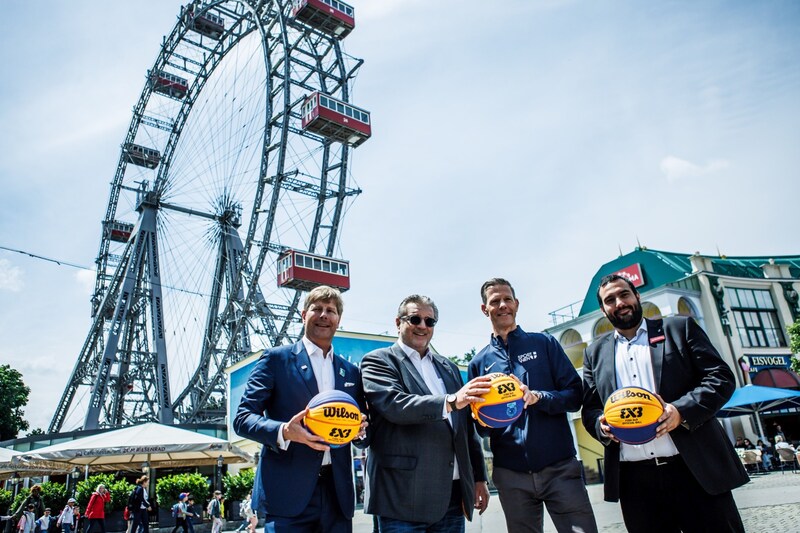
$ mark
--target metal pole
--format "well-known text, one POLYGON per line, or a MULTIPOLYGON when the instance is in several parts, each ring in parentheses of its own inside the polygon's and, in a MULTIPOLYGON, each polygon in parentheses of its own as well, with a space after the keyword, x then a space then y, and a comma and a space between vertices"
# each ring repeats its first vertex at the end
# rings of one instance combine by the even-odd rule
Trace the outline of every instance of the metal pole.
POLYGON ((216 462, 217 468, 217 490, 223 491, 222 469, 224 463, 224 459, 222 455, 219 455, 216 462))

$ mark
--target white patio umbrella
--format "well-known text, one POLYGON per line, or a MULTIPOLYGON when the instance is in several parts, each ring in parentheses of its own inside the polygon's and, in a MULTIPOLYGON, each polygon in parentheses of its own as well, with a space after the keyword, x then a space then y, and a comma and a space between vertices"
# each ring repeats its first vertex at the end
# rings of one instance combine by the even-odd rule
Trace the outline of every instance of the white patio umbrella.
POLYGON ((225 440, 172 426, 154 422, 100 433, 21 454, 15 457, 14 461, 27 464, 43 464, 52 463, 67 464, 70 468, 77 466, 93 471, 129 470, 138 471, 145 462, 154 468, 211 465, 216 465, 218 456, 225 463, 253 462, 252 456, 225 440))
POLYGON ((6 448, 0 448, 0 480, 4 480, 12 477, 15 472, 24 476, 45 475, 55 473, 67 473, 71 467, 69 465, 49 463, 45 464, 39 463, 34 464, 18 462, 17 458, 23 453, 6 448))

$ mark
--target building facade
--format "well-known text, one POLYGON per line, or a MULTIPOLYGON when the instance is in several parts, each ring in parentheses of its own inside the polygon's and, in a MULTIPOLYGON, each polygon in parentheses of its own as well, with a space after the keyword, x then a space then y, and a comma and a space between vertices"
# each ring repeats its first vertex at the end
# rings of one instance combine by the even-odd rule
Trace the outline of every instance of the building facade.
MULTIPOLYGON (((614 329, 600 310, 596 297, 597 287, 602 276, 617 273, 630 279, 640 292, 644 316, 650 318, 681 315, 693 317, 703 328, 736 375, 737 387, 752 384, 800 389, 800 378, 789 368, 792 356, 786 328, 800 318, 800 256, 752 257, 718 257, 652 250, 640 247, 603 265, 593 277, 583 300, 550 313, 553 324, 547 331, 559 340, 576 368, 582 369, 584 351, 595 339, 614 329)), ((586 468, 599 470, 603 447, 585 431, 576 416, 574 428, 580 456, 586 468)), ((790 439, 800 439, 800 414, 793 412, 765 418, 766 436, 774 436, 774 424, 779 424, 790 439)), ((740 434, 754 441, 760 437, 751 416, 721 420, 732 440, 740 434)))

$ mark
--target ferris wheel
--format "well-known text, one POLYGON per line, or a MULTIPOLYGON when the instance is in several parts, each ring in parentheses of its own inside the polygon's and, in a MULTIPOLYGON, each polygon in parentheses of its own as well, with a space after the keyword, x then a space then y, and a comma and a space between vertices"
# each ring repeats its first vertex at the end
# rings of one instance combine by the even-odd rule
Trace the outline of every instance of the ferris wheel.
POLYGON ((92 305, 93 323, 49 428, 50 433, 73 427, 115 427, 146 421, 221 422, 226 414, 224 369, 257 350, 296 341, 301 331, 298 307, 302 292, 322 283, 349 289, 349 268, 337 245, 344 213, 360 190, 351 183, 349 168, 351 151, 371 136, 370 113, 350 103, 352 81, 362 62, 344 53, 341 42, 355 27, 353 7, 337 0, 229 0, 190 3, 182 8, 177 21, 148 72, 121 150, 104 218, 92 305))

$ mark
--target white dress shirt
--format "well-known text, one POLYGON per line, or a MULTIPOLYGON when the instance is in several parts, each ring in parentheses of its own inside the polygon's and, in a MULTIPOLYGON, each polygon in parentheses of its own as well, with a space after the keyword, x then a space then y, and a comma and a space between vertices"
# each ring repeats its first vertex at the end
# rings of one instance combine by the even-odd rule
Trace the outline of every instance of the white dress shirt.
MULTIPOLYGON (((409 357, 415 367, 422 377, 429 390, 435 395, 448 395, 447 391, 443 381, 438 374, 433 364, 430 349, 423 358, 416 350, 407 346, 398 338, 398 344, 401 348, 409 357)), ((447 412, 446 397, 443 406, 443 414, 442 418, 447 420, 452 427, 452 414, 447 412)), ((459 479, 458 461, 455 459, 454 464, 453 481, 459 479)))
MULTIPOLYGON (((334 354, 332 345, 327 354, 323 354, 322 349, 316 345, 304 336, 302 340, 305 349, 309 357, 313 373, 320 393, 335 389, 335 375, 333 362, 334 354)), ((287 450, 291 441, 283 439, 283 430, 287 423, 282 423, 278 435, 278 445, 282 450, 287 450)), ((325 451, 323 457, 322 466, 331 464, 330 451, 325 451)))
MULTIPOLYGON (((630 341, 615 331, 615 366, 618 387, 636 386, 652 392, 657 392, 654 375, 651 352, 646 324, 643 319, 636 333, 630 341)), ((679 453, 671 438, 668 434, 647 443, 639 445, 633 445, 621 443, 620 450, 620 461, 637 461, 677 455, 679 453)))

